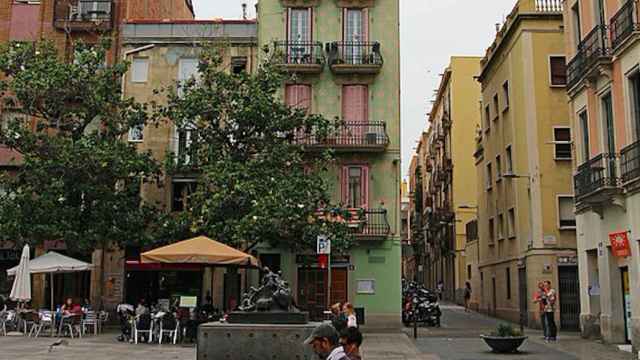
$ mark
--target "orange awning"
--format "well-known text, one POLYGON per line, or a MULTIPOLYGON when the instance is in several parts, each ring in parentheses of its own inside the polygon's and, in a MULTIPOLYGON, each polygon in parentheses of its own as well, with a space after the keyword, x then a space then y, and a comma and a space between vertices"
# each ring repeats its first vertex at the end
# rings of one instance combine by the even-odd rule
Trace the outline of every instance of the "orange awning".
POLYGON ((147 263, 198 264, 221 265, 258 266, 258 261, 255 257, 204 236, 194 238, 155 249, 141 254, 141 263, 147 263))

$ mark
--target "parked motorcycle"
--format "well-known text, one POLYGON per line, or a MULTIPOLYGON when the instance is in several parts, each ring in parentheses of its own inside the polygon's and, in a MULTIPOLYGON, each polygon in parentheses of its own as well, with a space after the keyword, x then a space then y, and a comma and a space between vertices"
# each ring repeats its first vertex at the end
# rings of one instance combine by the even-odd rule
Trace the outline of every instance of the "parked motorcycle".
POLYGON ((419 324, 423 324, 430 326, 440 327, 440 320, 442 313, 439 306, 437 295, 432 291, 425 288, 421 285, 414 282, 408 282, 403 285, 403 303, 402 320, 406 327, 414 323, 414 319, 419 324))

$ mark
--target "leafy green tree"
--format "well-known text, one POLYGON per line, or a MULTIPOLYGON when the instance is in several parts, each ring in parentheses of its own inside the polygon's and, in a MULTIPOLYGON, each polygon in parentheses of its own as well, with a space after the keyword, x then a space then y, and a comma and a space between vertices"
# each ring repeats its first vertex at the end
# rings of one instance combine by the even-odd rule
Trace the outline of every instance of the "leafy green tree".
POLYGON ((187 211, 177 216, 170 229, 181 229, 184 234, 207 234, 236 247, 250 249, 261 243, 296 250, 314 248, 317 235, 325 234, 332 238, 334 248, 345 249, 350 246, 352 237, 344 220, 353 215, 330 203, 330 186, 327 180, 328 168, 333 160, 331 153, 322 151, 307 151, 299 140, 312 137, 319 139, 327 137, 333 130, 332 122, 318 115, 308 114, 305 110, 285 105, 278 96, 288 75, 273 61, 266 61, 253 73, 232 74, 222 67, 225 47, 203 47, 200 58, 198 75, 178 85, 165 89, 168 100, 167 105, 158 107, 156 116, 170 121, 181 132, 189 132, 188 143, 180 144, 178 154, 169 154, 166 165, 169 175, 196 172, 197 187, 189 196, 187 211))
POLYGON ((159 215, 153 206, 141 202, 139 192, 141 183, 157 181, 161 173, 161 165, 148 153, 141 153, 124 139, 130 127, 145 124, 149 118, 147 106, 122 96, 121 81, 128 68, 127 62, 105 65, 105 60, 110 44, 105 40, 96 45, 76 44, 74 62, 64 62, 54 46, 50 42, 27 43, 12 42, 0 45, 0 88, 2 92, 4 125, 0 131, 0 142, 23 155, 23 163, 11 177, 5 174, 0 180, 0 237, 9 240, 38 244, 45 240, 64 240, 70 250, 85 252, 111 244, 148 241, 150 228, 159 215))

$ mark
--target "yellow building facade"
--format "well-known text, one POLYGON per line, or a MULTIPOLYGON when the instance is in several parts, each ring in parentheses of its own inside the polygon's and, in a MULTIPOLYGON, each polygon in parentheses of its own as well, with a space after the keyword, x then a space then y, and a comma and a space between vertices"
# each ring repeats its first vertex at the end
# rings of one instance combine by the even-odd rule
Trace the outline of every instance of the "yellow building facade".
POLYGON ((567 79, 564 52, 563 1, 549 1, 519 0, 482 60, 480 73, 482 126, 477 134, 475 158, 477 174, 478 224, 478 241, 473 251, 474 259, 470 261, 474 292, 480 311, 525 325, 540 327, 539 308, 531 301, 539 281, 549 280, 559 292, 559 310, 556 315, 561 329, 577 329, 579 324, 578 275, 576 249, 575 218, 573 211, 572 160, 570 119, 565 91, 567 79))
POLYGON ((476 200, 476 181, 474 163, 470 150, 474 145, 475 128, 480 125, 480 115, 477 104, 480 98, 480 85, 473 79, 480 71, 480 57, 452 57, 449 65, 445 70, 428 120, 430 127, 422 155, 424 194, 424 212, 423 227, 426 250, 425 269, 425 282, 427 287, 435 289, 440 281, 444 284, 444 299, 462 303, 465 283, 469 278, 465 259, 466 225, 475 218, 476 200))

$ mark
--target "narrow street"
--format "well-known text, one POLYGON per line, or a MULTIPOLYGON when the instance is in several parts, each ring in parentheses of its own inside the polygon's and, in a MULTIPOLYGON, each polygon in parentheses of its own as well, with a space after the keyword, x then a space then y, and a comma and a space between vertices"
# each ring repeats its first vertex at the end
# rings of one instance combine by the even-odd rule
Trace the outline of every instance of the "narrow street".
MULTIPOLYGON (((497 326, 498 320, 473 312, 465 313, 463 308, 458 306, 443 306, 442 328, 419 328, 419 335, 416 344, 419 350, 423 355, 419 359, 438 360, 472 360, 495 359, 503 357, 513 360, 526 359, 563 360, 598 360, 602 359, 613 360, 627 360, 634 359, 632 354, 618 350, 615 346, 605 345, 595 341, 583 340, 578 333, 559 333, 558 343, 546 344, 542 338, 542 332, 538 330, 525 329, 525 334, 530 337, 521 348, 521 353, 512 355, 499 355, 493 354, 479 337, 480 334, 488 334, 497 326)), ((405 331, 412 339, 413 329, 405 329, 405 331)))

